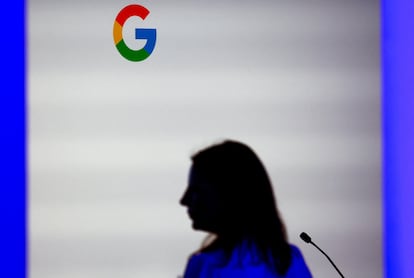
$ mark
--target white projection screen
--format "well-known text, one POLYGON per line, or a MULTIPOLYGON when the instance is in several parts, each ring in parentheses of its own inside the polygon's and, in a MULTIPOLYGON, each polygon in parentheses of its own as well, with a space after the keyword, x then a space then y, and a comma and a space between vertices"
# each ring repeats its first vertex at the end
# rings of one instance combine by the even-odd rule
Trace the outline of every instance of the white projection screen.
POLYGON ((164 278, 182 276, 188 255, 199 246, 206 233, 193 231, 185 209, 177 203, 186 186, 191 153, 227 137, 251 145, 263 161, 271 177, 280 211, 287 226, 290 241, 301 249, 314 277, 336 277, 335 271, 316 249, 300 240, 299 233, 305 231, 331 256, 346 277, 382 278, 381 125, 379 22, 379 1, 279 0, 232 1, 228 0, 130 1, 28 0, 29 60, 28 74, 29 148, 29 277, 34 278, 134 278, 139 277, 164 278), (142 62, 129 62, 118 53, 113 40, 113 24, 118 12, 128 4, 140 4, 151 11, 146 19, 130 18, 123 28, 125 41, 132 48, 140 49, 142 41, 134 40, 134 27, 157 29, 157 41, 152 55, 142 62))

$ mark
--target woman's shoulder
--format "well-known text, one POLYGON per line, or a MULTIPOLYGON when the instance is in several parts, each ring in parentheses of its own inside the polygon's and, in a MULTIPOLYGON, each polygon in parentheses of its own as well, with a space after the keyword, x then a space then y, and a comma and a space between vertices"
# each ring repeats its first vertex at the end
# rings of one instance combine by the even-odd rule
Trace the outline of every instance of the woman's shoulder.
POLYGON ((286 277, 296 277, 311 278, 312 276, 310 271, 300 250, 297 246, 291 244, 290 246, 291 250, 292 260, 287 274, 286 277))
POLYGON ((204 274, 210 272, 214 269, 218 268, 221 260, 222 262, 222 256, 220 251, 211 251, 207 252, 198 252, 192 255, 191 256, 188 261, 187 264, 184 276, 184 278, 203 277, 209 277, 204 274))
MULTIPOLYGON (((199 252, 192 255, 188 261, 184 278, 203 277, 241 277, 239 278, 248 277, 271 277, 275 277, 273 272, 269 270, 269 269, 265 263, 259 263, 254 259, 255 255, 248 252, 246 254, 244 246, 240 246, 236 248, 228 261, 223 264, 225 260, 225 255, 223 251, 219 250, 204 252, 199 252)), ((308 278, 312 277, 309 269, 306 264, 303 256, 299 248, 294 245, 290 245, 291 249, 292 259, 291 265, 286 276, 284 277, 295 277, 308 278)))
POLYGON ((292 257, 303 258, 302 252, 300 250, 296 245, 290 244, 290 246, 292 257))

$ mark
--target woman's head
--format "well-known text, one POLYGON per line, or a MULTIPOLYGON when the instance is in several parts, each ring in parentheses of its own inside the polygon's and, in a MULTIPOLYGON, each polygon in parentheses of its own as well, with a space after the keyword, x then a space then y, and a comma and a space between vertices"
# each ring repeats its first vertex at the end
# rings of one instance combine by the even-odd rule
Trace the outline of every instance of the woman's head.
POLYGON ((223 249, 229 258, 234 247, 242 241, 246 240, 258 248, 261 258, 273 269, 278 273, 284 275, 289 267, 291 260, 291 255, 284 225, 278 213, 270 180, 262 163, 253 150, 243 143, 228 140, 204 149, 192 156, 192 163, 188 187, 181 200, 181 204, 187 207, 190 216, 193 221, 193 229, 207 231, 217 235, 216 239, 200 249, 201 252, 218 249, 223 249))
POLYGON ((275 201, 270 180, 262 163, 252 149, 243 143, 228 140, 204 149, 192 156, 192 166, 190 172, 189 185, 181 201, 183 205, 188 207, 189 213, 193 221, 194 229, 203 230, 221 235, 236 237, 260 237, 273 225, 273 230, 277 230, 285 237, 284 227, 276 209, 275 201))

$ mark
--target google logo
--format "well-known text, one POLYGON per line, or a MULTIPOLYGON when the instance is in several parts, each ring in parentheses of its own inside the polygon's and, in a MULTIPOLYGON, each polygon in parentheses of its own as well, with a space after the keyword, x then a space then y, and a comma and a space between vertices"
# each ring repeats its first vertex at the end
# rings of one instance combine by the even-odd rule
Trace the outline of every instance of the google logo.
POLYGON ((138 28, 135 29, 135 39, 142 39, 147 41, 144 47, 139 50, 134 50, 128 47, 124 41, 122 32, 124 23, 132 16, 137 16, 144 20, 148 15, 150 13, 149 10, 142 6, 133 4, 125 7, 120 11, 115 20, 113 30, 113 36, 116 47, 121 55, 128 60, 137 62, 144 60, 150 56, 154 49, 156 41, 156 29, 152 29, 138 28))

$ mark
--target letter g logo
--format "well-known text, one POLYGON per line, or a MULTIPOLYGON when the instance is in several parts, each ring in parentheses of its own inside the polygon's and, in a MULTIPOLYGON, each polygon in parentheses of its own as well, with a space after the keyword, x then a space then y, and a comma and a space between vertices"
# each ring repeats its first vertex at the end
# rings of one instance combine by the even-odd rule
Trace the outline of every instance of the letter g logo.
POLYGON ((154 49, 156 41, 156 29, 149 29, 139 28, 135 29, 135 39, 141 39, 146 40, 146 44, 143 48, 139 50, 135 50, 131 49, 126 45, 124 41, 122 32, 124 23, 132 16, 137 16, 144 20, 148 15, 150 13, 149 10, 142 6, 138 5, 128 5, 121 10, 117 16, 114 23, 113 32, 113 36, 116 47, 122 56, 128 60, 133 61, 140 61, 144 60, 150 56, 154 49))

